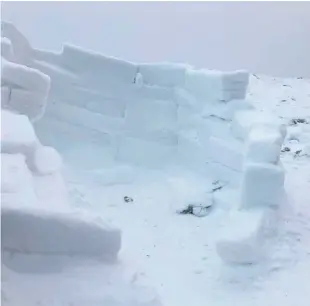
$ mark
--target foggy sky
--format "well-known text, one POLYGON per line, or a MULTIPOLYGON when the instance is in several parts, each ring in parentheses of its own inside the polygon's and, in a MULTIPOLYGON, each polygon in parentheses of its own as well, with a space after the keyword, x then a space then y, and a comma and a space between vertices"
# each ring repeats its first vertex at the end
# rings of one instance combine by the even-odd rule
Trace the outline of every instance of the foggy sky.
POLYGON ((236 69, 247 69, 253 72, 279 76, 299 76, 310 77, 310 2, 130 2, 2 2, 2 18, 15 24, 27 37, 33 46, 44 49, 61 50, 62 42, 68 42, 106 54, 134 61, 164 61, 185 62, 200 68, 207 68, 227 70, 236 69))

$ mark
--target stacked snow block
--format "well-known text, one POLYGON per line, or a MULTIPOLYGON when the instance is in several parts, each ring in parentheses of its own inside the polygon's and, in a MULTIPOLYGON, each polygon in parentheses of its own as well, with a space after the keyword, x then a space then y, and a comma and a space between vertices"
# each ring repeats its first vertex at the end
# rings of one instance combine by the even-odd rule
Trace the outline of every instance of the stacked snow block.
POLYGON ((24 115, 16 114, 6 110, 2 110, 1 114, 2 118, 1 139, 1 153, 8 154, 21 154, 25 157, 28 167, 33 171, 40 175, 46 175, 60 170, 62 166, 61 158, 57 152, 53 148, 43 147, 39 141, 36 135, 32 125, 28 118, 24 115))
POLYGON ((78 74, 83 77, 87 78, 88 81, 93 83, 89 85, 105 86, 105 82, 115 81, 119 84, 123 83, 128 85, 133 83, 137 72, 137 66, 133 63, 115 58, 106 56, 74 46, 67 44, 63 46, 63 50, 61 55, 62 59, 62 66, 72 72, 78 74))
POLYGON ((146 85, 168 87, 184 87, 185 83, 187 70, 187 66, 182 64, 164 63, 143 63, 138 65, 138 69, 141 76, 141 82, 146 85))
POLYGON ((246 146, 240 191, 240 201, 238 210, 234 211, 230 219, 230 223, 217 243, 217 250, 219 255, 224 261, 232 263, 255 263, 262 259, 266 253, 265 233, 273 230, 276 225, 274 217, 276 211, 284 200, 284 187, 285 173, 280 160, 281 147, 286 134, 286 128, 280 123, 276 125, 276 119, 269 116, 256 116, 247 112, 253 123, 249 124, 248 119, 243 112, 236 114, 235 119, 238 123, 238 131, 235 135, 239 137, 246 137, 246 146), (265 120, 269 117, 269 121, 265 120))
POLYGON ((239 111, 234 114, 231 126, 231 131, 234 137, 238 139, 243 141, 248 138, 248 134, 251 129, 252 125, 263 125, 267 127, 273 128, 277 129, 278 127, 283 138, 286 134, 286 127, 282 124, 280 120, 271 114, 267 113, 264 113, 249 109, 245 109, 239 111))
POLYGON ((16 63, 23 65, 29 66, 31 63, 33 54, 33 50, 29 42, 24 36, 13 24, 8 22, 2 21, 1 24, 1 37, 6 38, 10 41, 12 48, 11 52, 13 56, 10 56, 9 60, 16 63))
POLYGON ((2 37, 1 38, 1 56, 7 60, 10 61, 13 59, 13 52, 12 45, 9 39, 2 37))
POLYGON ((186 74, 185 89, 191 93, 195 96, 197 100, 204 102, 211 101, 222 101, 227 102, 233 100, 241 100, 245 98, 246 94, 247 87, 249 82, 249 75, 246 71, 224 72, 208 70, 200 70, 188 69, 186 74))
POLYGON ((74 255, 115 259, 120 249, 121 241, 121 235, 120 231, 109 226, 91 216, 77 215, 68 210, 68 213, 64 213, 68 207, 68 200, 61 174, 62 160, 59 154, 52 148, 42 146, 37 137, 29 120, 26 116, 13 113, 2 109, 1 150, 1 159, 2 163, 1 172, 2 179, 1 184, 1 245, 2 251, 16 252, 27 254, 56 255, 74 255), (80 244, 81 239, 86 243, 80 244))
POLYGON ((121 232, 98 220, 82 214, 78 217, 71 212, 63 213, 52 212, 37 208, 17 207, 2 207, 1 216, 1 248, 5 251, 39 255, 74 256, 84 256, 112 260, 116 259, 121 246, 121 232))
POLYGON ((10 62, 3 58, 2 59, 1 63, 2 83, 1 90, 2 108, 7 108, 28 116, 33 121, 39 119, 43 114, 45 110, 48 95, 50 87, 50 78, 46 75, 35 69, 30 68, 20 64, 10 62))

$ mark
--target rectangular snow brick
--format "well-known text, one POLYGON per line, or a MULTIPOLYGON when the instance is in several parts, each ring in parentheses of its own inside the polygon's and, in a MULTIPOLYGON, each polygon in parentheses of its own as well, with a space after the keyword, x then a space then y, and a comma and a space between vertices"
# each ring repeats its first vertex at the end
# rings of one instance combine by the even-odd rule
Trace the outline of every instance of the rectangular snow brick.
POLYGON ((30 68, 26 66, 10 62, 2 58, 1 64, 2 82, 25 89, 26 90, 37 92, 40 92, 46 95, 49 91, 50 85, 50 77, 44 74, 36 69, 30 68))
POLYGON ((27 166, 25 158, 22 154, 5 154, 1 153, 1 190, 2 196, 4 193, 8 193, 12 194, 22 192, 31 193, 33 190, 33 184, 32 175, 30 171, 27 166))
POLYGON ((142 75, 144 84, 155 85, 166 87, 183 86, 185 82, 186 67, 185 65, 168 63, 144 63, 139 65, 139 71, 142 75))
POLYGON ((203 70, 188 70, 187 73, 185 88, 191 93, 195 95, 198 98, 203 99, 216 100, 220 100, 229 101, 233 99, 244 99, 245 97, 248 84, 248 73, 243 71, 229 72, 228 73, 224 72, 203 70))
POLYGON ((270 219, 269 212, 264 209, 244 210, 234 211, 225 225, 225 228, 222 232, 216 244, 217 253, 223 261, 230 263, 245 264, 251 264, 256 263, 263 258, 264 254, 263 233, 268 222, 267 220, 270 219))
POLYGON ((253 128, 249 134, 247 147, 245 157, 247 162, 268 163, 277 164, 279 161, 283 140, 282 136, 278 130, 269 128, 267 126, 263 126, 259 128, 253 128))
POLYGON ((21 114, 27 115, 31 120, 36 120, 40 118, 44 114, 47 102, 47 95, 39 92, 32 92, 21 89, 11 89, 11 93, 9 103, 9 108, 16 111, 21 114))
POLYGON ((157 143, 136 138, 125 137, 121 136, 118 141, 118 150, 116 158, 117 161, 133 164, 137 166, 152 168, 160 168, 169 164, 173 161, 176 155, 177 147, 175 146, 170 146, 157 143))
POLYGON ((56 64, 56 65, 60 64, 61 57, 61 53, 57 52, 49 51, 50 50, 45 50, 33 49, 33 58, 38 61, 41 61, 46 62, 52 64, 56 64))
POLYGON ((208 160, 205 152, 207 148, 200 143, 197 134, 193 132, 193 133, 187 132, 189 133, 180 133, 178 138, 177 159, 177 163, 183 167, 187 167, 189 170, 194 171, 203 172, 205 175, 205 169, 203 168, 208 160))
POLYGON ((68 122, 72 124, 79 125, 101 132, 105 133, 109 133, 113 134, 122 132, 124 125, 124 119, 110 116, 105 116, 102 114, 90 111, 84 108, 74 106, 63 103, 56 103, 49 106, 47 110, 47 114, 58 120, 68 122))
POLYGON ((94 97, 94 100, 90 100, 86 105, 86 109, 87 109, 93 112, 97 112, 102 114, 106 116, 118 117, 120 118, 124 117, 125 114, 126 102, 124 99, 116 99, 106 98, 102 96, 96 96, 98 97, 94 97))
POLYGON ((15 114, 9 111, 3 110, 1 112, 1 153, 20 153, 27 154, 32 152, 39 143, 35 133, 32 125, 29 120, 26 116, 22 115, 15 114))
POLYGON ((1 212, 1 229, 2 249, 12 252, 24 253, 28 254, 80 256, 114 259, 116 258, 121 246, 121 234, 119 230, 110 227, 106 225, 81 216, 70 213, 59 213, 40 209, 30 208, 24 209, 20 208, 2 207, 1 212))
POLYGON ((2 108, 7 108, 9 104, 10 92, 10 90, 8 86, 1 86, 1 108, 4 109, 2 108))
POLYGON ((72 71, 80 73, 83 75, 88 74, 97 75, 98 78, 117 78, 118 82, 124 82, 128 84, 132 84, 134 80, 135 76, 137 72, 137 66, 133 63, 123 60, 112 57, 107 56, 80 48, 66 43, 63 47, 62 59, 63 61, 63 66, 66 67, 72 71))
POLYGON ((173 131, 176 127, 177 121, 177 108, 176 104, 172 101, 162 100, 155 100, 135 99, 127 102, 127 106, 125 114, 126 129, 130 130, 139 131, 149 131, 169 129, 173 131))
POLYGON ((267 164, 259 163, 247 163, 244 168, 243 177, 241 187, 241 208, 262 207, 276 207, 280 205, 283 199, 284 193, 284 187, 285 173, 283 167, 280 165, 267 164))
POLYGON ((6 37, 1 37, 1 56, 7 60, 12 60, 13 56, 13 52, 12 45, 9 39, 5 38, 6 37))
POLYGON ((268 113, 259 113, 253 110, 240 110, 235 113, 232 122, 231 126, 231 130, 235 138, 242 140, 245 140, 248 136, 251 129, 255 126, 260 126, 264 125, 266 126, 273 127, 279 130, 284 138, 286 133, 285 127, 282 124, 279 118, 268 113))
POLYGON ((227 167, 237 171, 241 171, 242 170, 243 160, 243 155, 241 150, 239 151, 235 148, 229 145, 229 143, 223 139, 212 137, 210 137, 206 144, 207 150, 208 159, 223 165, 227 167))

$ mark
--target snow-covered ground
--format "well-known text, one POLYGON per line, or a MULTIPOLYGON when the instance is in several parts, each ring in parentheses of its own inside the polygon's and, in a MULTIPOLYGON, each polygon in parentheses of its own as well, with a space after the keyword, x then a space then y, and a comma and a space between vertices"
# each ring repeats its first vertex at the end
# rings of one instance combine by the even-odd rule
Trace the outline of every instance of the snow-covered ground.
MULTIPOLYGON (((149 98, 141 101, 141 92, 136 89, 132 92, 125 86, 108 93, 111 99, 102 99, 102 109, 97 109, 103 83, 107 94, 109 88, 115 89, 115 75, 125 82, 136 74, 136 67, 130 63, 108 61, 101 64, 120 68, 112 75, 104 71, 98 75, 96 56, 86 57, 68 47, 62 56, 67 60, 59 64, 59 56, 51 53, 38 53, 35 66, 52 77, 51 97, 46 115, 34 126, 42 144, 53 145, 64 157, 64 173, 73 211, 80 209, 88 211, 122 230, 122 247, 116 264, 106 265, 94 260, 63 256, 46 256, 3 253, 2 278, 2 300, 5 305, 51 305, 160 306, 200 306, 204 305, 225 306, 234 303, 240 305, 308 305, 310 297, 308 286, 310 279, 310 213, 308 208, 310 197, 310 81, 305 79, 281 79, 264 76, 251 76, 247 96, 256 109, 266 115, 270 112, 287 124, 288 132, 282 148, 281 159, 286 171, 285 187, 287 196, 276 216, 278 221, 277 231, 267 239, 268 253, 264 260, 252 265, 228 265, 217 255, 216 244, 222 230, 228 230, 228 216, 239 203, 239 189, 233 183, 233 176, 229 177, 230 184, 212 194, 208 194, 214 187, 214 176, 205 171, 195 171, 190 167, 177 167, 172 162, 166 167, 136 167, 134 161, 140 158, 146 162, 153 161, 152 148, 142 147, 147 133, 141 135, 141 126, 130 131, 129 137, 139 135, 140 151, 135 151, 134 147, 137 143, 125 143, 122 151, 131 153, 129 162, 113 160, 113 146, 106 145, 111 141, 103 132, 112 127, 114 133, 119 126, 107 119, 122 117, 123 102, 138 101, 137 108, 145 110, 143 102, 152 102, 155 94, 168 100, 171 91, 159 87, 170 82, 181 82, 178 78, 183 68, 177 67, 171 72, 166 66, 158 75, 153 75, 152 67, 144 66, 140 71, 146 79, 142 80, 136 79, 136 84, 161 80, 158 88, 144 88, 143 94, 149 98), (192 203, 199 203, 210 200, 214 205, 206 216, 199 218, 192 215, 181 215, 176 212, 192 203), (79 74, 84 61, 89 61, 85 67, 93 67, 79 74), (84 109, 85 99, 92 110, 92 115, 84 109), (108 113, 111 117, 101 117, 100 112, 108 113), (290 124, 292 119, 306 119, 297 121, 290 124), (84 125, 76 126, 80 119, 84 125)), ((172 130, 173 112, 165 105, 159 104, 152 110, 155 120, 149 115, 145 124, 159 122, 172 130)), ((158 141, 167 141, 159 148, 165 148, 169 142, 169 150, 162 150, 160 157, 164 163, 174 147, 173 133, 163 140, 157 133, 151 135, 158 141)), ((221 123, 211 131, 221 134, 227 143, 240 149, 242 144, 226 136, 225 125, 221 123)), ((133 107, 130 122, 140 123, 143 117, 137 117, 133 107)), ((228 162, 238 169, 237 159, 228 162)), ((46 202, 50 205, 58 199, 52 197, 46 202)), ((215 114, 218 104, 214 104, 215 114)), ((45 164, 38 158, 44 168, 45 164)), ((49 183, 45 180, 42 186, 49 183)))

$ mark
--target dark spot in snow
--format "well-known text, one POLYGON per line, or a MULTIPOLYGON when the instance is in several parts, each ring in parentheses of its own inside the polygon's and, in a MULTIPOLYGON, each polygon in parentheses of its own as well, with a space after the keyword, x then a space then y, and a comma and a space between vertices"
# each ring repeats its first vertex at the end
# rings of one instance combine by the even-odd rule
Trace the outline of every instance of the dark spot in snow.
POLYGON ((289 152, 292 150, 288 147, 284 147, 281 151, 282 152, 289 152))
POLYGON ((299 77, 296 79, 303 79, 303 77, 299 77))
POLYGON ((287 100, 286 99, 282 99, 281 102, 286 102, 287 100))
POLYGON ((283 84, 282 86, 284 87, 288 87, 292 88, 292 86, 287 84, 283 84))
POLYGON ((294 118, 293 120, 292 118, 289 124, 292 125, 297 125, 298 123, 305 124, 309 124, 309 123, 306 119, 300 118, 294 118))
POLYGON ((187 215, 187 214, 192 215, 199 217, 202 217, 207 215, 211 209, 212 207, 212 205, 208 205, 206 206, 198 204, 189 204, 186 208, 180 211, 177 211, 178 214, 187 215))
POLYGON ((302 151, 303 150, 297 150, 295 153, 295 157, 299 156, 302 151))
POLYGON ((224 186, 219 186, 217 187, 212 189, 212 192, 214 192, 222 189, 224 186))
POLYGON ((292 101, 296 101, 296 99, 292 97, 291 98, 292 101))
POLYGON ((127 196, 126 197, 125 195, 124 200, 126 203, 133 202, 133 199, 127 196))

